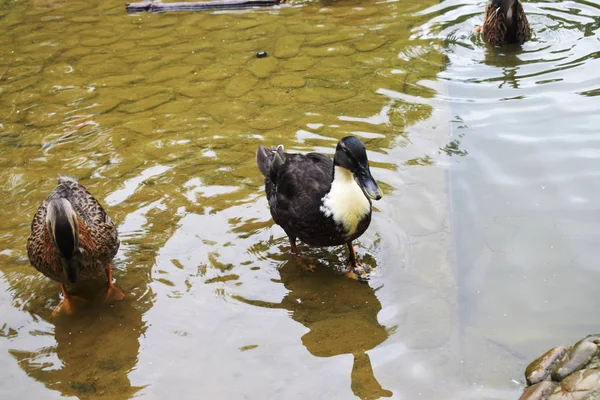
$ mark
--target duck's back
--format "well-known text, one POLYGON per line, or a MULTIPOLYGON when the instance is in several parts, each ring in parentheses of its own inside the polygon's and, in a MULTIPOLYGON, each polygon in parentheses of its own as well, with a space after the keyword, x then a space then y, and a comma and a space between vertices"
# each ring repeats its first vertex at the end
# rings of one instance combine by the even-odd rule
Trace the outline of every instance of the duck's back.
POLYGON ((114 234, 117 235, 116 227, 104 209, 87 189, 73 178, 65 175, 61 175, 58 180, 58 185, 44 201, 38 210, 34 219, 32 225, 43 225, 45 221, 48 204, 51 200, 62 198, 67 199, 82 222, 89 227, 95 226, 107 229, 114 230, 114 234))
POLYGON ((318 153, 309 153, 305 155, 295 154, 285 154, 284 161, 281 165, 273 165, 271 171, 265 178, 265 185, 270 208, 274 221, 282 227, 288 235, 295 237, 308 244, 321 246, 339 244, 332 238, 338 234, 336 225, 331 218, 327 218, 321 211, 322 199, 330 189, 333 175, 333 162, 331 158, 318 153))
POLYGON ((486 5, 485 18, 483 26, 483 33, 486 41, 495 46, 500 46, 513 43, 522 44, 530 38, 531 34, 531 30, 523 7, 520 1, 516 0, 516 12, 513 25, 507 26, 506 18, 495 5, 491 0, 486 5))

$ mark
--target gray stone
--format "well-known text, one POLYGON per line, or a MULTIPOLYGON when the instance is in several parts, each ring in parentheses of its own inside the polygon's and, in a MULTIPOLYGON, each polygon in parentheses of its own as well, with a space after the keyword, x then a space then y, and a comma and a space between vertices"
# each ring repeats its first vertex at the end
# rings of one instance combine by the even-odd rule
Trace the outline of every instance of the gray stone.
POLYGON ((534 385, 546 379, 554 367, 563 357, 570 350, 565 346, 558 346, 548 351, 540 357, 529 364, 526 369, 525 375, 528 385, 534 385))
POLYGON ((597 399, 600 392, 600 370, 596 369, 585 369, 576 372, 565 378, 548 399, 551 400, 590 400, 597 399))
POLYGON ((584 339, 573 346, 568 355, 559 363, 556 366, 552 372, 551 376, 552 380, 559 382, 569 375, 580 369, 584 368, 592 359, 598 353, 599 349, 597 345, 584 339))
POLYGON ((547 400, 549 396, 553 391, 556 388, 557 384, 553 382, 549 381, 543 381, 536 384, 525 389, 519 400, 547 400))

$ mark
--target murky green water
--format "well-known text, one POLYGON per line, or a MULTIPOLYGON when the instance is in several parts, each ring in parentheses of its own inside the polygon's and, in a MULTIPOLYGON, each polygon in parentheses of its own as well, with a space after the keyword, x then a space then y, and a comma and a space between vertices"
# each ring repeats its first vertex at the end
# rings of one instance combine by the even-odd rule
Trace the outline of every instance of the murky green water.
POLYGON ((330 399, 360 398, 515 399, 524 363, 545 348, 600 329, 593 319, 598 273, 593 258, 597 228, 595 208, 598 108, 597 47, 600 10, 589 2, 525 3, 536 37, 521 50, 494 51, 485 47, 472 31, 482 19, 483 2, 464 5, 458 1, 382 2, 373 1, 299 2, 279 8, 226 13, 181 13, 126 15, 123 2, 35 1, 0 2, 0 186, 3 201, 0 242, 0 398, 161 399, 167 398, 330 399), (301 271, 292 259, 284 232, 272 223, 253 155, 258 145, 284 144, 288 150, 332 152, 337 140, 349 134, 360 136, 369 148, 373 174, 385 191, 370 228, 358 243, 359 257, 377 269, 368 286, 338 275, 346 257, 345 248, 300 250, 320 261, 315 273, 301 271), (76 176, 102 202, 119 227, 122 244, 114 265, 117 284, 128 295, 124 301, 104 303, 103 281, 72 289, 89 300, 72 314, 53 319, 50 315, 59 298, 59 287, 29 267, 25 247, 32 215, 63 172, 76 176), (258 51, 267 51, 269 58, 256 59, 258 51))

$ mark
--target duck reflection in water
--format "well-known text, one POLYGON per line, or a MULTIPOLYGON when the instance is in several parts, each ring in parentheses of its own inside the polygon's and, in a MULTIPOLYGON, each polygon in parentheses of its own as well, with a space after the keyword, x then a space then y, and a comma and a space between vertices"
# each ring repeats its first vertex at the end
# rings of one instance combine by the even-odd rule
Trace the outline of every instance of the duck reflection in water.
POLYGON ((485 53, 484 64, 492 67, 498 71, 496 76, 491 76, 484 81, 489 82, 498 83, 498 88, 500 89, 506 86, 515 89, 519 89, 522 76, 523 75, 519 73, 521 66, 527 62, 520 59, 520 57, 524 51, 519 47, 506 47, 499 51, 489 51, 485 53))
MULTIPOLYGON (((90 299, 75 310, 72 314, 51 318, 45 303, 32 299, 25 308, 31 313, 46 321, 41 330, 29 333, 39 336, 52 335, 50 329, 45 328, 50 324, 54 326, 54 337, 55 343, 32 352, 16 350, 9 351, 18 362, 20 367, 31 377, 43 383, 47 388, 58 391, 64 396, 74 396, 80 399, 100 399, 123 400, 131 398, 142 387, 132 387, 128 375, 137 363, 139 348, 139 337, 147 330, 141 317, 147 307, 144 303, 130 297, 116 303, 111 307, 106 307, 101 293, 97 299, 90 299)), ((87 283, 78 287, 78 294, 83 296, 87 293, 98 293, 98 288, 89 288, 87 283)), ((89 285, 102 285, 95 281, 89 285)))
POLYGON ((374 289, 364 283, 349 279, 341 279, 332 268, 318 267, 314 272, 302 271, 293 260, 287 260, 279 270, 281 281, 289 292, 285 296, 280 303, 275 303, 245 299, 235 295, 239 301, 261 307, 285 309, 291 312, 292 319, 307 327, 310 331, 302 337, 303 344, 312 355, 319 357, 331 357, 344 354, 353 354, 354 362, 351 374, 351 389, 356 396, 362 399, 375 399, 392 396, 392 392, 382 388, 375 377, 367 351, 376 347, 387 339, 389 331, 376 320, 381 306, 374 289))

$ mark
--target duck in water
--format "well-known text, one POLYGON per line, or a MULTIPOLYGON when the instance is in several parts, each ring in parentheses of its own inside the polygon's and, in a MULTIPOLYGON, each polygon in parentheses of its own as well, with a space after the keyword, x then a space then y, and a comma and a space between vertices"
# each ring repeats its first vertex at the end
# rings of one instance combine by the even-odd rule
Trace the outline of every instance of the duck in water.
POLYGON ((522 5, 519 0, 489 0, 486 5, 484 23, 482 27, 477 28, 478 32, 483 31, 484 39, 489 43, 495 46, 499 46, 507 44, 522 44, 530 38, 531 32, 529 24, 522 5))
POLYGON ((283 228, 289 238, 292 251, 301 266, 306 266, 300 259, 296 244, 296 238, 311 246, 334 246, 346 244, 349 250, 352 271, 361 279, 366 279, 366 271, 359 265, 352 242, 363 234, 370 224, 372 211, 370 198, 378 201, 381 197, 377 184, 371 174, 365 146, 359 139, 349 135, 338 142, 333 160, 320 153, 309 153, 305 155, 284 153, 282 145, 270 150, 260 145, 257 154, 257 165, 265 180, 265 188, 272 216, 275 222, 283 228))
POLYGON ((53 312, 53 317, 62 309, 67 313, 71 313, 72 309, 65 285, 74 284, 82 280, 94 279, 105 272, 108 279, 109 288, 107 298, 112 294, 121 299, 125 296, 112 282, 112 268, 110 263, 116 254, 120 244, 116 226, 95 198, 80 184, 72 177, 60 175, 58 185, 43 202, 34 217, 27 245, 28 256, 31 263, 36 269, 47 277, 61 284, 63 299, 53 312))

